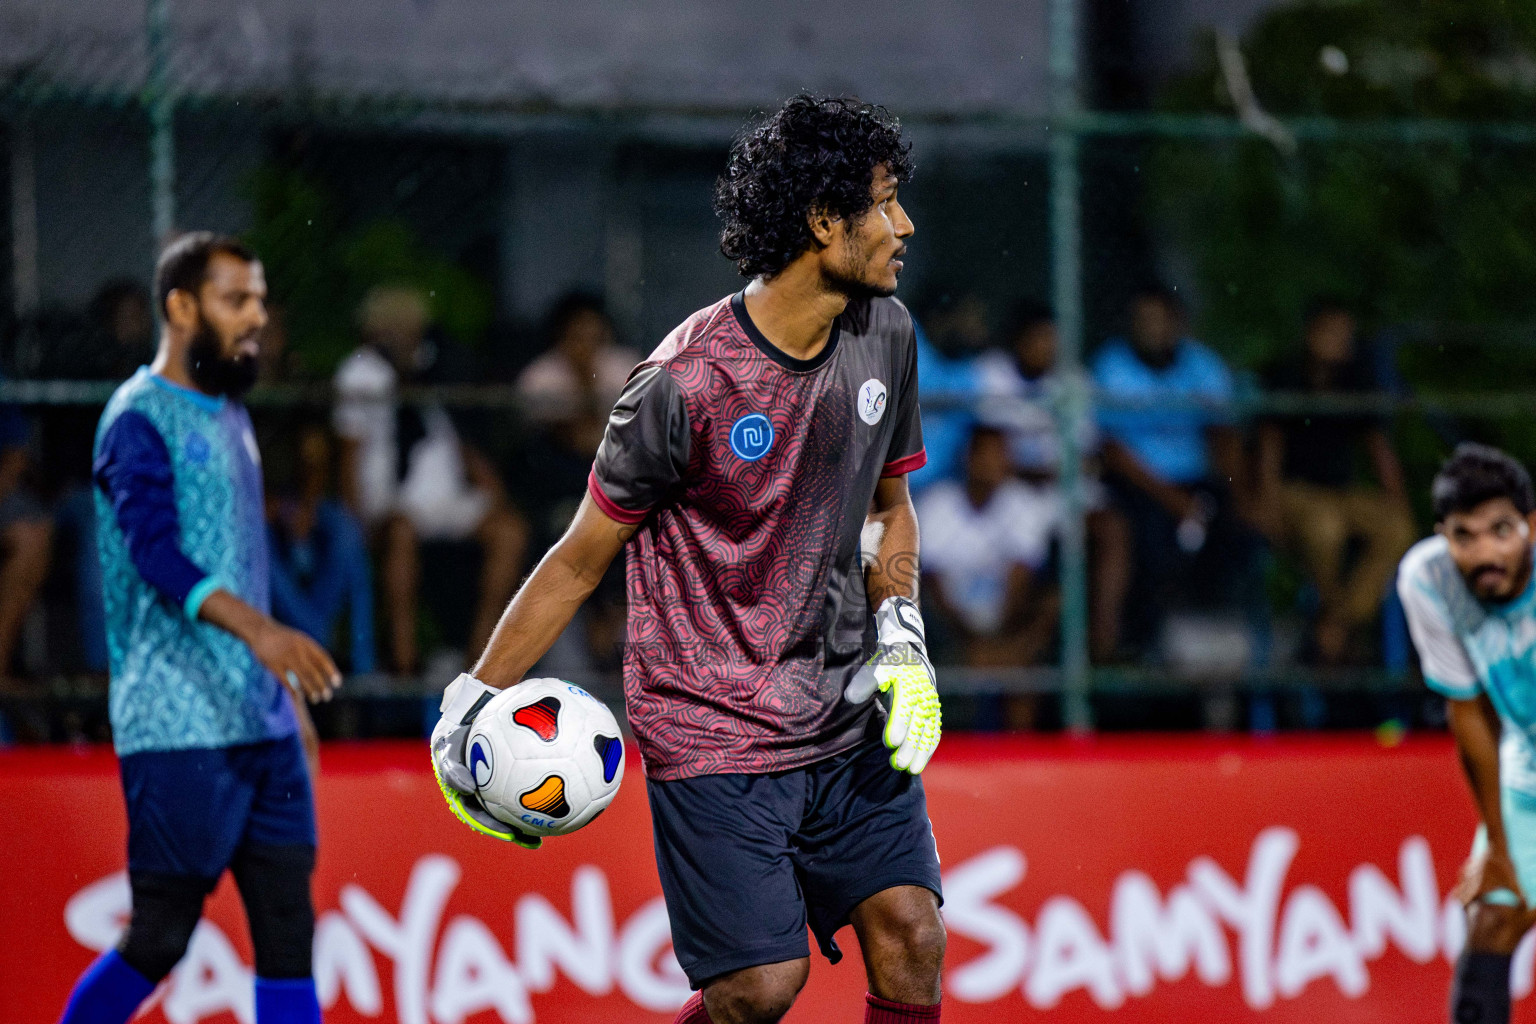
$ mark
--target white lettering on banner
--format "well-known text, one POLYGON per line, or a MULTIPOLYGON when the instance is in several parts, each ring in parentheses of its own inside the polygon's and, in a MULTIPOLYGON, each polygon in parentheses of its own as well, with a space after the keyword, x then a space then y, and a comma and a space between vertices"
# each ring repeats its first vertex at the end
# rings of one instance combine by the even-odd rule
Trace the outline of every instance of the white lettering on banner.
POLYGON ((522 981, 489 928, 477 918, 461 915, 451 921, 445 933, 432 989, 432 1015, 439 1024, 461 1024, 467 1016, 493 1008, 506 1024, 532 1024, 533 1012, 522 981))
POLYGON ((1216 913, 1238 932, 1243 995, 1249 1006, 1256 1009, 1267 1008, 1273 1001, 1273 981, 1269 970, 1276 914, 1283 880, 1300 842, 1292 829, 1269 828, 1259 834, 1251 851, 1245 886, 1240 888, 1210 857, 1197 857, 1187 869, 1190 880, 1216 913))
POLYGON ((1064 994, 1078 988, 1086 988, 1096 1003, 1107 1010, 1117 1007, 1125 1000, 1120 985, 1115 975, 1113 957, 1089 914, 1077 901, 1069 897, 1057 896, 1048 900, 1042 908, 1037 922, 1035 963, 1024 984, 1024 995, 1035 1008, 1048 1009, 1055 1006, 1064 994))
MULTIPOLYGON (((1463 912, 1454 898, 1440 898, 1429 844, 1413 835, 1400 844, 1395 881, 1374 864, 1359 864, 1348 873, 1347 917, 1321 887, 1286 880, 1300 845, 1296 831, 1276 826, 1255 836, 1241 884, 1208 856, 1196 856, 1165 896, 1146 872, 1126 869, 1113 882, 1106 933, 1083 906, 1088 894, 1045 893, 1033 920, 1001 902, 1023 883, 1028 866, 1024 853, 1012 845, 988 848, 944 873, 946 923, 952 934, 980 945, 980 952, 946 970, 946 993, 964 1003, 990 1003, 1018 991, 1033 1008, 1048 1009, 1079 990, 1105 1011, 1193 975, 1210 988, 1238 982, 1243 1000, 1255 1011, 1300 996, 1313 985, 1331 985, 1347 998, 1361 998, 1370 988, 1369 964, 1394 946, 1414 963, 1456 959, 1466 938, 1463 912)), ((636 1007, 659 1013, 676 1011, 690 991, 673 955, 664 901, 655 897, 617 926, 607 875, 597 866, 583 865, 572 873, 569 918, 543 893, 523 893, 511 909, 513 935, 502 937, 473 915, 444 916, 463 871, 454 859, 435 853, 418 859, 410 872, 396 917, 359 884, 342 886, 339 909, 319 914, 314 955, 317 993, 327 1009, 345 1000, 363 1017, 380 1017, 385 1011, 378 955, 391 962, 395 1014, 402 1024, 462 1024, 473 1015, 492 1010, 504 1024, 536 1024, 532 994, 553 990, 559 974, 593 997, 619 990, 636 1007)), ((193 1024, 227 1012, 244 1024, 253 1021, 252 973, 216 924, 202 921, 184 959, 155 995, 171 1024, 193 1024)), ((126 875, 117 872, 82 887, 68 902, 62 915, 69 934, 85 948, 100 952, 115 945, 128 919, 130 896, 126 875)), ((1536 936, 1533 932, 1516 952, 1510 985, 1517 998, 1532 991, 1536 936)))
POLYGON ((547 991, 554 986, 556 965, 579 987, 590 994, 600 996, 611 991, 613 982, 609 952, 614 944, 613 910, 606 876, 595 866, 583 866, 576 869, 572 879, 573 929, 547 899, 534 892, 518 900, 515 915, 518 966, 529 989, 538 992, 547 991))
POLYGON ((427 981, 433 944, 446 902, 461 875, 458 863, 444 855, 428 855, 418 860, 411 873, 404 895, 399 920, 392 919, 367 891, 356 885, 343 886, 339 897, 342 908, 355 927, 380 952, 394 961, 396 1013, 400 1024, 427 1024, 427 981))
POLYGON ((975 1003, 991 1002, 1015 988, 1025 971, 1030 945, 1028 927, 1013 910, 990 902, 1019 884, 1026 872, 1026 857, 1014 847, 1000 846, 974 856, 943 876, 944 918, 948 931, 989 947, 985 954, 944 972, 947 988, 958 1000, 975 1003))
MULTIPOLYGON (((1080 989, 1105 1010, 1120 1006, 1126 996, 1146 996, 1158 980, 1172 983, 1185 977, 1192 963, 1199 981, 1215 988, 1232 982, 1233 958, 1224 924, 1237 936, 1242 995, 1250 1008, 1262 1011, 1278 998, 1296 999, 1314 982, 1330 982, 1348 998, 1361 998, 1370 989, 1367 962, 1385 955, 1389 941, 1417 964, 1432 960, 1437 950, 1454 961, 1464 941, 1464 913, 1453 897, 1439 903, 1432 855, 1425 839, 1412 835, 1400 845, 1396 886, 1376 865, 1360 864, 1349 875, 1350 926, 1321 888, 1303 883, 1286 892, 1286 878, 1300 843, 1294 830, 1270 827, 1256 837, 1241 886, 1209 857, 1196 857, 1187 868, 1188 883, 1172 886, 1165 900, 1150 877, 1135 869, 1121 873, 1112 890, 1108 942, 1076 898, 1047 895, 1032 927, 1015 911, 996 902, 1025 878, 1025 855, 1013 847, 994 847, 944 874, 945 922, 951 933, 982 945, 982 951, 967 962, 948 965, 945 982, 948 995, 963 1002, 990 1002, 1021 986, 1025 999, 1039 1009, 1055 1006, 1068 992, 1080 989)), ((1516 998, 1530 993, 1536 966, 1536 932, 1516 952, 1511 987, 1516 998)))
POLYGON ((335 911, 326 911, 317 919, 314 943, 313 971, 319 1000, 325 1006, 334 1005, 345 991, 348 1002, 365 1016, 375 1016, 382 1012, 382 993, 373 957, 363 940, 343 915, 335 911))
POLYGON ((1275 972, 1275 986, 1281 996, 1294 999, 1311 981, 1331 976, 1342 993, 1351 998, 1359 998, 1370 987, 1365 966, 1340 915, 1327 895, 1313 885, 1302 885, 1295 889, 1287 901, 1281 924, 1275 972))
POLYGON ((1422 837, 1414 836, 1405 841, 1400 851, 1398 871, 1402 886, 1401 899, 1398 890, 1375 865, 1361 864, 1349 876, 1349 902, 1354 944, 1363 957, 1378 958, 1386 948, 1388 935, 1409 958, 1421 964, 1433 959, 1439 946, 1436 925, 1439 897, 1430 848, 1422 837))
POLYGON ((1212 987, 1224 985, 1231 979, 1232 965, 1227 941, 1217 921, 1188 886, 1174 886, 1164 904, 1152 879, 1140 871, 1123 873, 1114 886, 1111 907, 1111 927, 1116 963, 1127 993, 1140 996, 1150 992, 1157 977, 1172 983, 1185 977, 1192 959, 1199 979, 1212 987))
POLYGON ((163 1004, 164 1015, 173 1024, 192 1024, 225 1011, 232 1011, 240 1024, 254 1024, 254 972, 245 965, 222 930, 208 921, 200 921, 196 927, 187 952, 172 972, 172 980, 163 1004))
POLYGON ((617 976, 621 989, 633 1003, 654 1012, 669 1012, 679 1009, 691 995, 690 986, 671 950, 670 926, 663 897, 658 896, 646 904, 630 918, 619 937, 617 953, 617 976))

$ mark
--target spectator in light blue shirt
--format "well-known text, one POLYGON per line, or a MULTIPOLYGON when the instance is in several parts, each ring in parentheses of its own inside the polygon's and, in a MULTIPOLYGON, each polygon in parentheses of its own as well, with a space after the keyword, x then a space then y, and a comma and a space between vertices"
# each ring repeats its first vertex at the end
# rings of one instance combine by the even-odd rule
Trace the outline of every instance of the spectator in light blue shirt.
POLYGON ((1263 539, 1248 523, 1249 493, 1240 437, 1227 405, 1235 395, 1232 374, 1219 355, 1183 333, 1183 309, 1173 292, 1157 287, 1143 289, 1132 299, 1129 336, 1109 339, 1095 356, 1091 370, 1099 398, 1104 463, 1114 502, 1130 522, 1134 539, 1135 569, 1123 638, 1134 647, 1145 649, 1157 638, 1163 612, 1181 583, 1188 599, 1241 605, 1254 628, 1256 659, 1263 660, 1267 618, 1262 585, 1263 539))

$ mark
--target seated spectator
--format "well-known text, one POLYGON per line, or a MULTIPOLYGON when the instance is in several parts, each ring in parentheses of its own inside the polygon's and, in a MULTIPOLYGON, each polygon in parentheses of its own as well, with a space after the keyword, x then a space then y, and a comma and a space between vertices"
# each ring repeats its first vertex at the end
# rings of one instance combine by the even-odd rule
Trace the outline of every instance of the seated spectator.
MULTIPOLYGON (((1062 453, 1055 408, 1062 385, 1057 367, 1057 332, 1051 312, 1042 306, 1025 305, 1016 312, 1008 335, 1009 349, 985 353, 976 360, 977 387, 989 420, 1006 429, 1013 468, 1023 479, 1039 488, 1058 508, 1062 504, 1058 486, 1062 453)), ((1084 472, 1082 480, 1090 573, 1090 635, 1093 660, 1103 664, 1116 658, 1123 603, 1130 580, 1130 536, 1127 521, 1110 505, 1099 477, 1097 429, 1092 419, 1085 416, 1077 442, 1084 472)))
POLYGON ((965 451, 974 416, 968 405, 978 394, 975 358, 949 358, 929 340, 926 332, 914 317, 913 323, 917 356, 919 391, 925 447, 928 457, 925 464, 908 475, 909 488, 915 496, 932 483, 942 480, 957 480, 962 476, 965 451))
MULTIPOLYGON (((564 531, 586 491, 588 475, 612 409, 642 354, 617 343, 615 328, 599 297, 574 291, 556 302, 545 321, 548 350, 524 370, 515 383, 527 418, 551 442, 526 453, 535 485, 530 490, 540 544, 551 542, 564 531)), ((622 558, 617 560, 609 569, 544 666, 557 674, 584 674, 621 656, 626 614, 622 558)))
POLYGON ((1268 616, 1263 584, 1263 540, 1251 524, 1253 516, 1240 437, 1229 413, 1219 407, 1234 397, 1232 374, 1218 355, 1183 333, 1181 304, 1170 291, 1150 287, 1132 299, 1130 337, 1107 340, 1092 360, 1092 376, 1101 401, 1110 407, 1099 411, 1104 466, 1113 501, 1131 525, 1134 569, 1124 628, 1125 640, 1142 651, 1158 640, 1163 614, 1177 590, 1188 600, 1239 606, 1249 623, 1255 660, 1267 658, 1268 616))
POLYGON ((976 425, 969 436, 964 483, 940 480, 917 497, 916 506, 922 539, 923 596, 939 612, 939 653, 973 666, 1022 666, 1034 662, 1050 641, 1055 618, 1054 599, 1041 599, 1037 579, 1047 560, 1059 510, 1055 497, 1013 476, 1005 433, 992 425, 976 425))
POLYGON ((18 409, 0 405, 0 687, 6 687, 12 678, 18 641, 25 618, 47 573, 52 551, 53 523, 48 511, 27 487, 24 479, 29 465, 30 426, 18 409))
POLYGON ((598 297, 579 292, 567 295, 556 304, 548 317, 549 350, 528 366, 518 378, 517 389, 530 421, 548 428, 559 443, 582 461, 584 474, 602 439, 608 417, 634 367, 642 358, 638 352, 618 345, 613 325, 598 297))
POLYGON ((498 476, 486 457, 461 439, 450 415, 439 405, 420 407, 400 403, 399 388, 416 380, 429 364, 432 350, 426 339, 430 318, 425 298, 413 287, 376 287, 366 296, 358 315, 364 343, 341 364, 334 379, 338 398, 333 425, 341 439, 341 487, 344 501, 375 536, 382 550, 380 569, 392 668, 403 673, 418 668, 416 624, 420 574, 420 544, 424 541, 475 541, 482 551, 478 601, 467 641, 473 653, 484 647, 523 567, 528 538, 527 526, 510 504, 498 476))
POLYGON ((348 612, 347 649, 353 673, 374 672, 373 601, 371 576, 362 528, 354 516, 331 493, 334 452, 329 433, 323 426, 311 425, 299 431, 289 480, 276 480, 272 467, 277 460, 269 455, 267 511, 273 617, 304 632, 323 645, 335 650, 335 632, 343 609, 348 612))
POLYGON ((130 278, 108 281, 95 292, 85 310, 45 309, 29 319, 15 342, 11 358, 15 370, 29 377, 70 379, 121 380, 153 358, 155 346, 153 312, 146 285, 130 278))
MULTIPOLYGON (((1259 436, 1259 491, 1272 537, 1297 548, 1317 589, 1319 604, 1313 631, 1313 651, 1321 664, 1332 665, 1344 661, 1354 634, 1374 619, 1400 558, 1416 538, 1401 468, 1382 420, 1369 415, 1273 415, 1261 426, 1259 436), (1345 557, 1352 542, 1358 546, 1357 558, 1345 557)), ((1358 395, 1377 391, 1371 370, 1356 347, 1356 319, 1344 305, 1334 300, 1318 300, 1306 314, 1303 352, 1270 372, 1265 383, 1270 390, 1315 395, 1358 395)))

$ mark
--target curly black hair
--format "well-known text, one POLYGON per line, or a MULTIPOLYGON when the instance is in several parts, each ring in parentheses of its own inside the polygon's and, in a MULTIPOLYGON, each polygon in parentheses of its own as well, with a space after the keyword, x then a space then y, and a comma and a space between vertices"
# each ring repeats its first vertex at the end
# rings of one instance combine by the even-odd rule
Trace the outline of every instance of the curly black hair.
POLYGON ((899 121, 884 108, 847 97, 820 97, 802 93, 789 99, 776 113, 751 125, 734 142, 725 173, 717 182, 714 199, 716 212, 724 222, 719 250, 747 277, 775 275, 812 245, 808 216, 816 208, 855 222, 872 207, 873 171, 881 163, 900 181, 910 180, 913 167, 899 121))

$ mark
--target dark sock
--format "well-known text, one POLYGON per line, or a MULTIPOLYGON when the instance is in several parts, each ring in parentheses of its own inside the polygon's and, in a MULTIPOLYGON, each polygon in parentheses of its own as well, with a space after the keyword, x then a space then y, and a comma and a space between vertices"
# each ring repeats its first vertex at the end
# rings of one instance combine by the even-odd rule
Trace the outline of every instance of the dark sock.
POLYGON ((926 1024, 926 1022, 940 1022, 941 1004, 926 1005, 906 1004, 884 999, 869 992, 866 996, 866 1006, 865 1024, 926 1024))
POLYGON ((70 996, 59 1024, 124 1024, 154 988, 154 984, 126 962, 114 949, 98 959, 80 978, 70 996))
POLYGON ((320 1024, 321 1016, 313 978, 291 979, 270 979, 257 977, 255 981, 255 1011, 257 1024, 320 1024))
POLYGON ((1454 969, 1450 1003, 1450 1019, 1453 1024, 1508 1024, 1511 1012, 1510 993, 1510 955, 1466 950, 1459 958, 1454 969))

